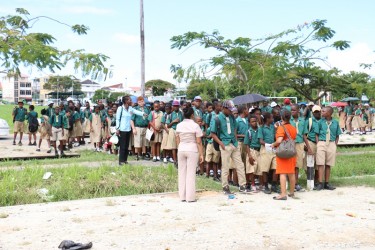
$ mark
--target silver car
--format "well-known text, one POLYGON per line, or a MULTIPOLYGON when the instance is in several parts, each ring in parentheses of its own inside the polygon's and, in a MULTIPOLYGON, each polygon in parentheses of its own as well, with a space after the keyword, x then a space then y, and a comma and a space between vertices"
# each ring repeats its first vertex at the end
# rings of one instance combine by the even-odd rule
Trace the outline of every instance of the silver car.
POLYGON ((6 120, 2 119, 0 119, 0 136, 9 136, 9 131, 10 129, 8 123, 7 124, 6 120))

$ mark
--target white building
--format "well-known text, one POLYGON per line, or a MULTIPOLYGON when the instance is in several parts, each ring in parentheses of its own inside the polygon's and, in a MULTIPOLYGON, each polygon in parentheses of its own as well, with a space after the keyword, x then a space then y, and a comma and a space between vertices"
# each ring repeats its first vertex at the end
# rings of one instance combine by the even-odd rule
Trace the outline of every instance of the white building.
POLYGON ((10 102, 15 102, 16 104, 19 100, 32 101, 32 84, 27 75, 21 74, 21 76, 16 76, 12 77, 4 76, 2 78, 2 88, 3 100, 10 102))
POLYGON ((84 99, 92 99, 92 98, 94 95, 96 90, 101 89, 101 85, 98 83, 90 80, 86 80, 81 82, 81 90, 84 94, 84 99))

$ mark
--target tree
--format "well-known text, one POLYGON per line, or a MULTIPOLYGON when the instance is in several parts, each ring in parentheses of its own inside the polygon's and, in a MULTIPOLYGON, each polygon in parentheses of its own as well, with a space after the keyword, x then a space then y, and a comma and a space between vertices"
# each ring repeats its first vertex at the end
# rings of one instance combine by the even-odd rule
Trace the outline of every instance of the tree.
POLYGON ((201 81, 196 80, 191 82, 190 83, 187 88, 186 94, 188 99, 192 99, 196 96, 200 96, 205 100, 210 100, 214 98, 217 98, 222 99, 226 96, 224 96, 225 92, 224 88, 222 84, 220 84, 219 79, 213 80, 207 79, 205 80, 199 80, 201 81))
POLYGON ((51 20, 68 27, 75 33, 79 35, 85 35, 89 29, 86 25, 70 25, 59 21, 47 16, 42 16, 30 17, 30 13, 26 10, 22 8, 16 8, 16 15, 9 15, 0 17, 0 56, 2 63, 0 67, 0 73, 5 73, 11 75, 20 75, 20 65, 35 67, 39 70, 46 69, 54 72, 63 68, 69 63, 72 63, 75 70, 81 72, 82 76, 89 76, 95 79, 110 76, 110 69, 104 63, 109 59, 106 55, 100 54, 86 53, 83 49, 77 50, 61 50, 53 46, 56 39, 50 34, 44 33, 35 33, 31 32, 31 28, 39 21, 45 19, 51 20))
POLYGON ((151 89, 153 96, 160 96, 164 95, 165 92, 170 89, 174 90, 175 89, 175 85, 167 81, 161 80, 162 79, 157 79, 155 80, 150 80, 145 83, 145 87, 149 89, 151 89))
POLYGON ((114 102, 118 100, 120 97, 124 96, 129 95, 129 93, 123 92, 111 92, 108 90, 102 89, 98 89, 100 90, 96 90, 93 97, 92 98, 93 102, 95 102, 98 100, 105 99, 108 101, 114 102))
POLYGON ((49 81, 44 84, 44 89, 50 90, 57 91, 61 93, 71 92, 73 86, 73 91, 76 92, 81 90, 81 85, 78 79, 73 76, 52 76, 47 80, 49 81))
MULTIPOLYGON (((343 50, 349 47, 349 42, 344 40, 331 42, 331 39, 334 37, 335 31, 326 26, 326 20, 315 20, 315 21, 301 25, 296 28, 284 31, 277 34, 258 39, 239 37, 233 40, 224 38, 217 30, 210 34, 205 32, 188 32, 182 35, 174 36, 171 39, 172 44, 170 48, 179 50, 184 49, 186 50, 193 46, 200 46, 207 49, 213 49, 220 54, 207 59, 202 59, 192 65, 184 68, 180 65, 172 65, 171 70, 174 74, 175 79, 187 81, 210 78, 214 75, 225 75, 230 83, 230 89, 233 95, 243 94, 259 90, 262 94, 274 91, 274 85, 278 83, 290 83, 287 81, 280 81, 280 79, 286 78, 290 70, 295 70, 296 67, 302 67, 306 65, 313 66, 315 61, 321 61, 326 62, 320 53, 323 49, 330 48, 334 48, 338 50, 343 50)), ((284 87, 288 87, 279 84, 280 90, 284 87)), ((297 88, 297 84, 292 86, 297 88)))

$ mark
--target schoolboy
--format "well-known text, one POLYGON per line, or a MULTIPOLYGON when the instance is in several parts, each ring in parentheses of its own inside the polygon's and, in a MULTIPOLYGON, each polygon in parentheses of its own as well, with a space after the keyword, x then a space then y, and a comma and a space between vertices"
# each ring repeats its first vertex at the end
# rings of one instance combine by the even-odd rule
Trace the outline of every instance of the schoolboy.
POLYGON ((299 116, 300 112, 299 113, 299 108, 297 104, 293 104, 291 108, 291 112, 292 118, 290 121, 290 124, 295 127, 297 131, 297 135, 295 140, 296 146, 297 158, 295 170, 296 182, 295 190, 298 191, 304 191, 302 187, 298 184, 299 169, 304 169, 306 160, 304 147, 305 149, 305 144, 303 139, 305 124, 305 120, 304 118, 299 116))
POLYGON ((16 145, 17 134, 20 133, 20 138, 18 144, 20 146, 22 146, 22 139, 24 131, 24 122, 27 114, 27 110, 23 107, 23 103, 22 101, 18 101, 18 107, 16 107, 14 108, 12 113, 14 126, 14 136, 13 145, 16 145))
POLYGON ((153 156, 153 162, 160 161, 160 156, 161 144, 163 136, 162 132, 161 121, 163 116, 163 112, 161 111, 160 110, 160 102, 156 101, 153 106, 153 110, 149 115, 148 119, 150 126, 153 131, 153 140, 150 141, 152 154, 153 156))
POLYGON ((260 175, 262 174, 259 168, 260 148, 261 146, 258 137, 258 118, 254 115, 249 115, 249 121, 250 127, 246 132, 244 140, 244 144, 246 147, 246 175, 247 184, 251 186, 251 191, 256 192, 257 190, 255 184, 255 175, 260 175))
POLYGON ((315 131, 316 135, 317 147, 317 155, 316 159, 318 167, 319 175, 319 183, 315 189, 319 191, 323 189, 332 190, 336 188, 329 184, 330 175, 331 169, 335 164, 336 150, 337 144, 339 140, 339 135, 342 133, 338 122, 334 118, 332 120, 333 108, 329 106, 322 109, 322 118, 319 122, 317 127, 315 131), (323 184, 323 174, 325 182, 323 184))
POLYGON ((222 185, 224 194, 231 194, 228 183, 228 179, 230 164, 231 159, 234 163, 234 167, 236 168, 240 186, 239 189, 240 192, 250 192, 246 187, 246 179, 245 174, 244 165, 241 159, 240 151, 236 137, 236 122, 233 117, 231 113, 234 108, 233 102, 229 101, 224 101, 222 105, 224 110, 218 116, 218 121, 220 124, 220 131, 218 131, 216 126, 216 121, 211 122, 211 135, 215 142, 219 144, 221 153, 222 163, 222 185))
POLYGON ((59 107, 55 107, 55 111, 54 115, 49 118, 49 123, 51 124, 52 130, 51 142, 55 152, 55 156, 62 155, 63 155, 64 145, 64 138, 63 117, 64 116, 60 115, 60 111, 59 107), (59 149, 60 151, 57 150, 57 141, 59 141, 59 149))
POLYGON ((34 111, 34 105, 30 105, 29 107, 29 111, 27 114, 28 127, 29 143, 28 145, 31 146, 36 146, 36 134, 38 130, 39 126, 39 123, 37 119, 38 117, 38 113, 34 111), (32 137, 34 140, 33 144, 32 141, 32 137))
MULTIPOLYGON (((142 159, 142 160, 147 158, 148 160, 148 157, 146 157, 146 147, 149 147, 149 143, 147 139, 146 138, 146 132, 148 127, 148 123, 149 123, 147 118, 143 116, 138 116, 134 114, 133 113, 131 120, 131 126, 133 131, 134 139, 134 144, 136 156, 136 160, 142 159)), ((138 106, 134 108, 139 111, 143 112, 148 115, 150 114, 150 111, 145 105, 144 97, 140 96, 137 99, 138 106)))
POLYGON ((161 120, 163 132, 163 137, 161 147, 161 149, 163 152, 164 157, 163 162, 166 163, 168 162, 167 156, 172 156, 173 157, 169 157, 169 162, 173 163, 178 160, 177 159, 177 151, 176 136, 175 131, 172 127, 172 107, 170 103, 165 104, 165 112, 161 120))

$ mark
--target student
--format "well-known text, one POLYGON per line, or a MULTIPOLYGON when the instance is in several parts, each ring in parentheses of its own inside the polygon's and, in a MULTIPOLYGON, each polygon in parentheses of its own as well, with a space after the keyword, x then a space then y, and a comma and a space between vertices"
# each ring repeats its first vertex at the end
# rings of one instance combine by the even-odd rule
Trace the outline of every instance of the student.
POLYGON ((319 191, 323 189, 332 190, 336 188, 329 184, 330 175, 331 167, 335 165, 336 151, 337 143, 338 143, 341 132, 338 122, 332 118, 333 111, 332 107, 328 106, 322 109, 322 118, 319 122, 315 130, 316 135, 317 147, 317 155, 316 159, 318 167, 319 173, 319 183, 315 189, 319 191), (323 185, 323 174, 325 180, 323 185))
POLYGON ((220 159, 220 151, 216 151, 214 148, 213 144, 213 140, 211 134, 211 122, 221 111, 221 103, 217 101, 216 100, 213 104, 209 103, 207 105, 207 111, 208 113, 206 117, 206 121, 205 123, 207 128, 206 131, 206 143, 207 141, 206 148, 205 160, 206 162, 206 177, 209 178, 209 176, 213 176, 213 180, 216 181, 220 182, 221 181, 218 177, 218 171, 220 159))
POLYGON ((241 158, 245 166, 244 167, 245 172, 246 170, 246 162, 247 162, 246 158, 247 154, 246 146, 244 143, 245 135, 249 129, 248 118, 247 118, 249 114, 246 106, 242 105, 243 106, 239 106, 237 111, 238 113, 238 117, 236 118, 237 126, 237 136, 239 148, 240 148, 241 158))
POLYGON ((321 118, 321 108, 319 105, 315 105, 312 109, 312 115, 314 116, 306 120, 305 124, 304 133, 304 141, 307 148, 307 154, 310 155, 314 155, 315 171, 315 177, 314 184, 317 185, 318 183, 319 178, 319 174, 318 169, 316 165, 316 159, 317 145, 316 136, 315 132, 319 125, 318 126, 319 121, 321 118))
POLYGON ((196 96, 194 99, 194 107, 193 105, 194 115, 196 117, 203 117, 203 113, 201 109, 202 103, 202 98, 200 96, 196 96))
POLYGON ((294 127, 295 127, 297 132, 297 136, 295 140, 296 144, 296 150, 297 154, 296 157, 295 178, 295 184, 296 182, 295 188, 297 192, 302 191, 304 191, 302 187, 298 184, 299 169, 304 169, 305 165, 306 158, 305 155, 305 149, 304 151, 305 146, 304 139, 303 139, 305 124, 305 120, 304 118, 299 116, 299 108, 297 104, 293 104, 291 108, 291 113, 292 117, 290 120, 290 124, 294 127))
POLYGON ((352 105, 350 101, 346 103, 349 104, 344 108, 344 112, 346 115, 346 131, 349 133, 347 134, 353 135, 353 131, 352 122, 354 115, 353 105, 352 105))
POLYGON ((173 126, 172 121, 172 107, 168 102, 165 107, 165 112, 162 118, 161 122, 161 126, 163 130, 163 137, 161 147, 162 152, 163 150, 164 157, 163 162, 166 163, 168 162, 167 156, 172 156, 173 157, 169 157, 169 162, 173 163, 177 161, 177 153, 176 148, 177 150, 176 139, 175 130, 171 127, 173 126))
POLYGON ((70 145, 70 139, 72 138, 73 126, 74 121, 73 120, 72 112, 69 108, 65 111, 65 115, 63 117, 63 123, 64 133, 63 140, 63 144, 67 146, 70 145))
MULTIPOLYGON (((86 135, 90 134, 90 122, 89 118, 91 114, 90 103, 88 102, 86 102, 84 112, 83 110, 82 114, 81 114, 84 120, 83 125, 83 131, 84 135, 86 135)), ((83 137, 84 139, 84 136, 83 137)))
POLYGON ((259 132, 257 118, 255 115, 249 115, 249 120, 250 128, 246 131, 244 140, 244 144, 246 147, 246 176, 247 184, 251 186, 251 191, 256 192, 257 190, 255 184, 255 174, 260 175, 262 174, 259 168, 260 148, 261 146, 258 137, 258 130, 259 132))
POLYGON ((14 136, 13 145, 16 145, 17 134, 20 133, 20 137, 19 141, 18 146, 22 146, 22 139, 24 131, 24 122, 27 114, 27 110, 23 107, 23 103, 22 101, 18 101, 18 107, 16 107, 14 108, 12 113, 14 126, 14 136))
MULTIPOLYGON (((147 118, 143 116, 138 116, 134 114, 133 114, 131 118, 131 124, 134 137, 134 143, 136 158, 137 162, 140 159, 144 160, 144 159, 148 158, 146 155, 146 149, 149 145, 149 143, 146 138, 146 133, 148 126, 149 122, 147 118)), ((137 99, 138 106, 133 109, 143 112, 148 116, 150 114, 150 110, 146 107, 145 106, 144 98, 140 95, 137 99)))
POLYGON ((34 105, 30 105, 29 107, 29 111, 27 114, 28 126, 29 144, 27 145, 32 146, 36 146, 36 134, 38 130, 39 124, 37 117, 38 119, 38 113, 34 111, 34 105), (32 143, 31 141, 33 136, 34 142, 32 143))
POLYGON ((268 182, 268 175, 271 170, 273 176, 274 178, 276 168, 276 164, 275 153, 271 149, 270 145, 275 142, 275 127, 273 123, 274 122, 273 115, 269 113, 264 113, 263 116, 264 125, 259 128, 258 137, 261 145, 260 152, 260 167, 263 174, 263 182, 265 186, 264 189, 264 193, 269 194, 273 191, 277 193, 276 182, 273 177, 272 185, 272 191, 269 189, 268 182))
POLYGON ((117 155, 118 153, 118 146, 115 144, 110 143, 109 140, 116 132, 116 117, 115 117, 112 109, 109 109, 107 112, 108 115, 106 119, 106 123, 108 124, 106 133, 107 145, 107 149, 109 153, 109 154, 113 154, 117 155))
POLYGON ((154 137, 152 141, 150 141, 151 145, 153 158, 153 162, 160 161, 160 154, 162 138, 163 138, 162 132, 161 121, 163 116, 163 112, 161 111, 160 110, 160 104, 157 100, 153 105, 154 109, 149 115, 148 120, 151 128, 153 132, 153 137, 154 137))
POLYGON ((73 140, 76 139, 76 143, 74 145, 75 147, 79 147, 81 144, 81 140, 83 133, 82 125, 81 120, 81 112, 79 107, 73 107, 74 109, 73 118, 74 124, 73 126, 74 136, 73 140))
POLYGON ((368 126, 368 121, 369 121, 368 117, 369 118, 364 107, 361 108, 360 123, 360 127, 361 131, 360 133, 361 135, 365 135, 366 133, 366 126, 368 126))
POLYGON ((53 101, 49 101, 48 103, 48 107, 46 111, 46 114, 49 118, 53 116, 55 112, 55 108, 53 107, 54 103, 53 101))
POLYGON ((355 104, 354 107, 354 116, 352 120, 352 130, 355 131, 360 131, 361 123, 361 117, 360 117, 362 112, 361 111, 361 107, 357 104, 355 104))
POLYGON ((241 158, 240 150, 238 146, 238 142, 236 138, 236 122, 234 118, 231 113, 234 108, 233 102, 229 101, 224 101, 222 105, 223 107, 223 112, 218 115, 218 121, 220 124, 220 131, 217 131, 216 120, 211 121, 211 135, 215 142, 219 144, 221 153, 222 161, 222 182, 223 192, 226 194, 231 194, 228 183, 228 179, 230 164, 231 159, 234 163, 234 166, 237 171, 240 186, 239 189, 240 192, 250 192, 246 187, 246 179, 245 174, 244 165, 241 158))
POLYGON ((38 147, 36 150, 38 152, 42 151, 40 149, 43 138, 44 139, 47 141, 48 145, 48 149, 47 153, 51 153, 51 145, 50 138, 52 133, 51 128, 52 130, 51 125, 49 122, 49 118, 47 115, 47 111, 46 109, 42 109, 41 112, 41 124, 39 128, 40 138, 39 140, 38 147))
MULTIPOLYGON (((202 138, 201 138, 203 150, 203 159, 205 158, 205 154, 206 136, 206 132, 202 117, 195 117, 195 121, 199 126, 202 131, 202 138)), ((205 168, 204 167, 204 161, 200 163, 199 164, 199 172, 197 169, 197 174, 203 175, 204 173, 205 168)))
POLYGON ((90 119, 90 138, 92 143, 94 143, 94 147, 96 152, 101 152, 100 146, 101 142, 102 133, 103 123, 103 118, 100 112, 100 108, 99 106, 95 106, 94 108, 94 112, 90 114, 89 121, 90 119))
POLYGON ((63 155, 64 143, 63 138, 64 134, 63 123, 63 117, 64 116, 60 115, 60 111, 59 107, 55 107, 55 114, 51 117, 49 119, 49 123, 50 123, 52 127, 52 131, 51 142, 53 146, 55 154, 55 156, 62 155, 63 155), (59 141, 59 147, 60 151, 57 150, 57 141, 59 141))

